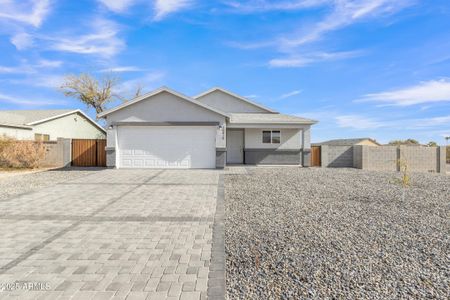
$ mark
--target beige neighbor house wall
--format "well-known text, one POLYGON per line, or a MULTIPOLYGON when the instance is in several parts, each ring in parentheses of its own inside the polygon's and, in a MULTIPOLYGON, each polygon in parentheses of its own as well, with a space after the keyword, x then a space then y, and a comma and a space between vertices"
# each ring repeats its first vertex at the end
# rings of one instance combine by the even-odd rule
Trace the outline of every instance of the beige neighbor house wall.
POLYGON ((374 141, 368 140, 364 140, 356 144, 357 145, 374 146, 380 146, 379 144, 372 142, 374 141))
POLYGON ((13 138, 19 140, 33 140, 34 138, 33 130, 31 128, 29 129, 5 126, 0 125, 0 137, 5 136, 13 138))
POLYGON ((33 134, 50 134, 50 140, 56 140, 57 138, 88 139, 103 139, 106 137, 104 132, 89 120, 82 115, 78 113, 75 113, 37 124, 33 126, 33 134))

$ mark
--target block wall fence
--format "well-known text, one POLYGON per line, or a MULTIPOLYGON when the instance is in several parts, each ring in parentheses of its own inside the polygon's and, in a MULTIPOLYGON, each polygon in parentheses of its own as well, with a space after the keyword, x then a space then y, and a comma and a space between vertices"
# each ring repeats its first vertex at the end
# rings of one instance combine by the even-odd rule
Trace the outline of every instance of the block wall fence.
POLYGON ((333 146, 323 145, 321 148, 322 167, 351 167, 365 170, 386 171, 399 171, 399 161, 406 161, 408 165, 409 170, 413 172, 429 172, 446 173, 446 147, 401 146, 366 146, 362 145, 348 146, 333 146))

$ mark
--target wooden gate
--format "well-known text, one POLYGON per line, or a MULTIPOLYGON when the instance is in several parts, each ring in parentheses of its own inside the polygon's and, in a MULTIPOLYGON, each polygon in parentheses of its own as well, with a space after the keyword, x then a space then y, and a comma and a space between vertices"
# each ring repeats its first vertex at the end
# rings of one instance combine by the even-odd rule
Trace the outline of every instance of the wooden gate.
POLYGON ((85 167, 106 167, 106 153, 105 148, 106 144, 106 140, 94 139, 72 139, 72 166, 85 167))
POLYGON ((321 147, 319 146, 312 146, 311 149, 311 165, 312 167, 317 166, 321 166, 321 147))

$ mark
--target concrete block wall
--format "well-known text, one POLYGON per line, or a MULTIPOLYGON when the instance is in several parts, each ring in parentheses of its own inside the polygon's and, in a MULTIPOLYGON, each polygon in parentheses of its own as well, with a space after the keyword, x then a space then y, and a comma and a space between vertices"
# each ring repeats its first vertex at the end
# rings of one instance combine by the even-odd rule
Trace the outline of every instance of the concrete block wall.
POLYGON ((44 142, 46 149, 46 154, 44 158, 40 164, 43 167, 66 167, 70 166, 71 162, 71 139, 62 138, 58 138, 56 142, 53 141, 49 142, 44 142))
POLYGON ((398 160, 399 158, 398 147, 394 146, 383 146, 379 147, 371 146, 362 146, 362 155, 361 159, 363 162, 362 169, 372 170, 389 171, 398 171, 398 160))
POLYGON ((359 169, 385 171, 399 171, 399 161, 406 161, 408 165, 409 171, 416 172, 435 172, 446 173, 445 155, 445 147, 432 147, 410 146, 382 146, 378 147, 368 146, 353 146, 354 160, 354 167, 359 169))
POLYGON ((433 147, 407 146, 400 146, 400 161, 406 161, 410 169, 415 171, 422 172, 438 172, 439 166, 437 162, 438 152, 439 148, 433 147))
POLYGON ((335 146, 321 145, 321 153, 322 167, 353 167, 353 150, 352 146, 335 146))
POLYGON ((322 167, 352 167, 365 170, 384 171, 399 171, 399 161, 403 160, 407 162, 410 171, 417 172, 437 172, 446 173, 446 147, 399 146, 380 146, 380 147, 361 145, 349 146, 335 146, 321 145, 321 151, 322 167))

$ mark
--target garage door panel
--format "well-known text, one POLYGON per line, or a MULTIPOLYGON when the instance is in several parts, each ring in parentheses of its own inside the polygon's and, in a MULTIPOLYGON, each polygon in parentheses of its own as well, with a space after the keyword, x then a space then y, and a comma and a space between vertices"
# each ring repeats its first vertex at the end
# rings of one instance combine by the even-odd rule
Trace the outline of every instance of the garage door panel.
POLYGON ((120 126, 118 132, 119 156, 119 166, 129 168, 215 168, 215 127, 199 126, 194 127, 182 126, 134 126, 124 127, 120 126))

